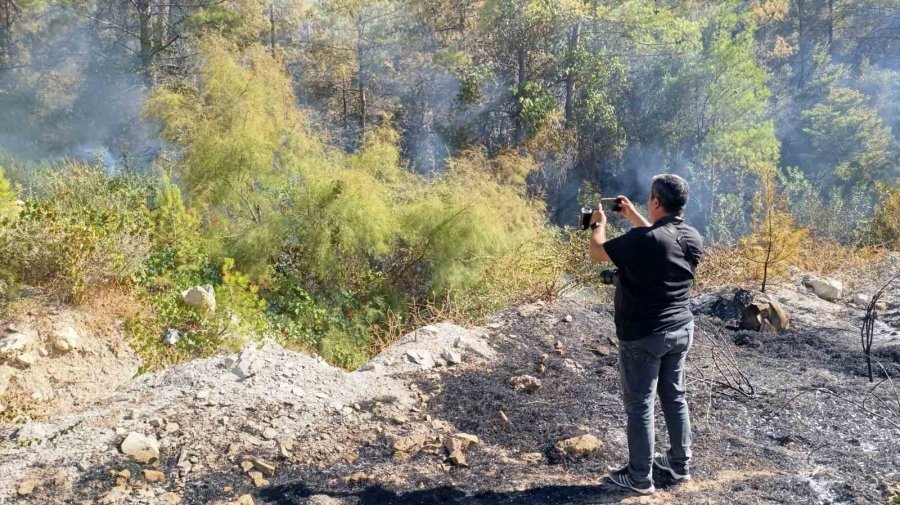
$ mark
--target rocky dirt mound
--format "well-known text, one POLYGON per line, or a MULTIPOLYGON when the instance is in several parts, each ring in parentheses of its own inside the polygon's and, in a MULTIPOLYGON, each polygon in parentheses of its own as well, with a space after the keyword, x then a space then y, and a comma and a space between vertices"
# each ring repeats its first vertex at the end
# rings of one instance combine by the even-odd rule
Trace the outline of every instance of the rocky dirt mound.
POLYGON ((20 411, 38 417, 80 410, 97 399, 106 397, 120 385, 131 380, 138 370, 140 360, 127 344, 121 324, 115 318, 98 315, 94 312, 54 306, 32 300, 26 308, 16 311, 16 316, 0 320, 0 417, 14 420, 20 411))
MULTIPOLYGON (((142 376, 87 411, 37 423, 0 426, 0 495, 27 503, 454 503, 877 503, 886 499, 886 485, 900 481, 900 415, 887 380, 875 387, 864 378, 856 328, 863 311, 843 303, 825 302, 799 285, 774 294, 795 317, 789 332, 773 334, 737 330, 728 306, 743 295, 730 290, 697 301, 698 329, 688 368, 695 437, 695 480, 680 486, 657 474, 658 494, 640 498, 601 481, 608 466, 622 464, 627 454, 616 366, 617 349, 610 308, 570 300, 524 305, 497 314, 482 328, 462 328, 445 322, 413 332, 356 372, 345 374, 320 360, 273 346, 183 364, 159 373, 142 376)), ((900 377, 900 341, 886 324, 878 347, 885 369, 900 377)), ((665 432, 658 414, 658 443, 665 446, 665 432)))

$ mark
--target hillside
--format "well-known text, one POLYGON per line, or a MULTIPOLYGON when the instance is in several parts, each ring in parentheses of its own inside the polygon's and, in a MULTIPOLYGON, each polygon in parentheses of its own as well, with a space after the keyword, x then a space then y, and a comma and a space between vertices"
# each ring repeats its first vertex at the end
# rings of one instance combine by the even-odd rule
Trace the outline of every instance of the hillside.
MULTIPOLYGON (((334 504, 381 503, 883 503, 900 479, 900 405, 889 381, 868 383, 859 346, 859 328, 864 311, 842 299, 834 303, 820 299, 796 281, 767 294, 780 301, 793 319, 786 333, 738 331, 732 324, 751 293, 728 288, 695 297, 698 327, 688 369, 695 438, 695 480, 677 486, 657 475, 658 494, 642 498, 618 490, 602 479, 607 468, 625 460, 624 417, 618 392, 617 351, 610 307, 569 299, 520 305, 493 315, 483 327, 464 328, 448 323, 435 324, 410 333, 355 372, 343 372, 312 356, 291 352, 274 345, 184 363, 160 372, 140 375, 93 402, 57 406, 59 413, 20 424, 6 420, 0 427, 0 501, 23 503, 303 503, 334 504), (126 455, 136 434, 150 437, 159 447, 126 455), (589 434, 600 441, 583 438, 565 453, 556 447, 561 440, 589 434)), ((873 354, 894 377, 900 372, 900 291, 889 293, 877 331, 873 354)), ((658 443, 664 443, 665 430, 658 430, 658 443)))

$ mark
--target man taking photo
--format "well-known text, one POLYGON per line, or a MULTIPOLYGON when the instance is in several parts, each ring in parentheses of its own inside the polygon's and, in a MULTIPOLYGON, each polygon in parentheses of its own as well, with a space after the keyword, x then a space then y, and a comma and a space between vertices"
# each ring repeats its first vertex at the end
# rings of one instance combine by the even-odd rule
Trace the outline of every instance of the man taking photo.
POLYGON ((597 262, 610 261, 617 267, 615 298, 615 322, 619 345, 619 364, 624 405, 627 416, 627 436, 629 448, 628 466, 610 473, 610 480, 617 485, 644 494, 653 493, 652 467, 656 466, 678 480, 690 480, 691 434, 688 406, 685 395, 685 357, 693 341, 694 322, 689 307, 689 293, 694 281, 694 270, 703 253, 702 240, 696 229, 685 224, 682 215, 688 199, 688 183, 682 178, 671 173, 654 176, 647 204, 647 218, 640 215, 628 198, 619 195, 617 202, 620 214, 632 223, 633 229, 611 241, 606 238, 607 217, 599 205, 591 217, 590 257, 597 262), (654 457, 654 400, 658 393, 670 439, 670 449, 663 455, 654 457))

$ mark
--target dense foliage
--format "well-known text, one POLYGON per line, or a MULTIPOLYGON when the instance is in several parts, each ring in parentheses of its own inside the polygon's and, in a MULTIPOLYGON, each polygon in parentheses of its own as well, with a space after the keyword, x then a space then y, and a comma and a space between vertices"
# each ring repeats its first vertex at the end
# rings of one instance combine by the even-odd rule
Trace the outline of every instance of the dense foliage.
POLYGON ((643 202, 652 174, 675 171, 689 179, 693 194, 687 215, 713 246, 739 248, 737 270, 758 281, 779 275, 809 243, 899 247, 900 147, 899 0, 788 0, 718 1, 448 0, 226 1, 89 0, 78 3, 49 1, 0 2, 0 163, 0 285, 8 295, 19 285, 42 285, 65 299, 78 300, 94 286, 116 284, 147 300, 153 309, 128 325, 152 365, 239 344, 248 335, 268 335, 350 367, 412 319, 452 312, 461 317, 476 317, 524 295, 559 289, 561 274, 590 275, 581 243, 556 225, 575 225, 578 206, 618 192, 643 202), (198 313, 180 302, 179 291, 204 282, 214 285, 223 302, 214 314, 198 313), (163 347, 158 338, 170 328, 185 335, 177 346, 163 347))

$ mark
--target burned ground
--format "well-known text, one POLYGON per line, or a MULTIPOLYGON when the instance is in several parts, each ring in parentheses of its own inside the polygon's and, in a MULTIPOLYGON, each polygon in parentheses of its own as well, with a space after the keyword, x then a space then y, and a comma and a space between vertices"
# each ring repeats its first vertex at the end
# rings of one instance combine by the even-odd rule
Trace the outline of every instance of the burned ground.
MULTIPOLYGON (((496 314, 478 334, 497 355, 488 361, 469 358, 461 365, 409 372, 406 361, 379 372, 342 373, 317 360, 280 350, 260 351, 260 370, 242 382, 223 382, 222 358, 191 363, 141 379, 80 420, 81 424, 43 443, 21 464, 43 479, 31 503, 69 503, 100 498, 112 503, 164 503, 173 496, 181 503, 212 503, 251 494, 256 503, 427 504, 700 503, 881 503, 887 499, 886 486, 900 481, 900 401, 888 380, 869 384, 858 345, 858 310, 811 300, 793 305, 793 297, 813 296, 803 292, 785 293, 785 305, 797 315, 790 331, 776 334, 737 331, 731 318, 745 294, 730 292, 697 303, 697 329, 687 368, 694 434, 694 481, 678 484, 656 473, 657 494, 644 498, 615 488, 603 479, 608 467, 623 465, 627 455, 611 307, 566 300, 518 307, 496 314), (169 478, 160 486, 132 478, 127 487, 114 487, 112 475, 128 468, 134 476, 143 468, 115 449, 121 426, 161 436, 161 469, 169 478), (448 465, 440 439, 458 430, 479 436, 481 443, 466 450, 467 467, 448 465), (558 454, 553 445, 561 439, 586 433, 596 435, 604 445, 578 461, 558 454), (54 467, 38 456, 60 454, 63 462, 89 456, 73 483, 53 476, 54 467), (262 458, 278 466, 263 487, 256 487, 239 465, 249 458, 262 458), (267 427, 289 435, 294 443, 290 455, 280 454, 276 441, 262 435, 267 427), (395 440, 419 434, 426 443, 408 454, 395 452, 395 440), (542 381, 534 392, 515 391, 509 379, 527 374, 542 381), (150 429, 153 416, 165 417, 165 425, 150 429)), ((881 326, 875 355, 891 376, 900 376, 900 343, 889 324, 881 326)), ((436 326, 425 332, 433 342, 462 329, 436 326)), ((661 414, 657 409, 657 442, 662 450, 667 440, 661 414)), ((427 345, 423 339, 411 338, 406 345, 427 345)), ((24 455, 20 449, 7 449, 4 456, 24 455)), ((16 429, 16 444, 28 437, 16 429)))
MULTIPOLYGON (((627 455, 616 365, 617 356, 611 308, 562 302, 546 306, 532 317, 522 317, 512 310, 497 316, 490 340, 501 358, 491 367, 454 370, 445 374, 413 374, 408 377, 432 396, 425 413, 481 438, 485 446, 468 457, 469 468, 420 472, 442 456, 423 453, 395 467, 407 465, 418 469, 405 472, 416 477, 399 485, 376 484, 349 490, 324 474, 303 474, 263 495, 275 503, 294 503, 298 497, 323 494, 361 503, 617 503, 634 499, 602 480, 608 467, 622 465, 627 455), (580 433, 597 433, 605 445, 592 456, 575 462, 554 453, 553 442, 580 433), (516 392, 507 384, 510 378, 526 373, 541 378, 542 386, 533 393, 516 392), (535 451, 545 456, 539 465, 509 463, 535 451)), ((878 503, 885 500, 883 482, 897 481, 900 466, 898 416, 868 393, 872 386, 863 376, 864 363, 852 334, 844 328, 814 327, 800 322, 783 335, 734 330, 731 322, 701 313, 689 363, 690 399, 694 424, 695 481, 677 486, 663 475, 655 475, 660 491, 652 503, 878 503), (711 355, 724 349, 731 353, 755 390, 750 397, 716 382, 723 380, 711 355)), ((362 465, 348 466, 336 474, 371 469, 377 450, 362 465)), ((900 343, 881 346, 879 356, 896 355, 900 343)), ((665 428, 657 408, 658 442, 665 445, 665 428)), ((882 385, 880 396, 886 400, 893 392, 882 385)), ((898 362, 885 360, 895 370, 898 362)), ((391 458, 386 448, 379 456, 391 458)))

